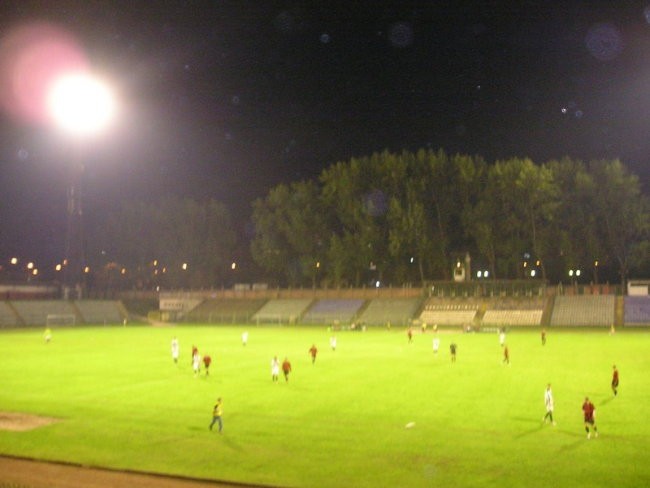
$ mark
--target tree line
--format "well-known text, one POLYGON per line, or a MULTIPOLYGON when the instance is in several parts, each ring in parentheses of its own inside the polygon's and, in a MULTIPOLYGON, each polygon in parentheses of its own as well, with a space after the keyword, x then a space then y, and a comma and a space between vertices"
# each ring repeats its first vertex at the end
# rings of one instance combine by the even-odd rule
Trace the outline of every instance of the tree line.
MULTIPOLYGON (((386 151, 330 165, 315 179, 277 185, 251 205, 253 233, 249 252, 258 268, 240 280, 261 281, 280 286, 352 286, 421 284, 429 280, 451 280, 455 264, 470 254, 473 268, 487 271, 489 279, 540 279, 556 282, 570 282, 569 271, 580 270, 582 282, 626 281, 630 273, 650 277, 650 204, 637 178, 618 159, 584 162, 567 158, 537 164, 529 159, 512 158, 489 163, 480 157, 424 149, 414 152, 393 153, 386 151)), ((99 232, 95 251, 110 254, 115 270, 102 265, 103 273, 95 277, 105 286, 125 268, 130 270, 138 286, 158 285, 203 287, 220 286, 232 282, 237 250, 249 244, 238 238, 227 209, 217 201, 200 202, 170 198, 154 205, 127 203, 111 215, 99 232)))

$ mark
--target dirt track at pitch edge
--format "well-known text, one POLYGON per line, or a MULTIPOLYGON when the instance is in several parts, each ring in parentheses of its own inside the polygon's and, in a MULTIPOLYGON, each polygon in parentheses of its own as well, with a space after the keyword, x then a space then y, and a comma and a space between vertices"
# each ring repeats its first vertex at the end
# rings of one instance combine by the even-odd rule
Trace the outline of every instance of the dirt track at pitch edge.
POLYGON ((0 456, 0 488, 120 488, 124 487, 137 488, 263 488, 258 485, 198 480, 140 473, 117 471, 85 467, 69 464, 45 462, 6 456, 0 456))

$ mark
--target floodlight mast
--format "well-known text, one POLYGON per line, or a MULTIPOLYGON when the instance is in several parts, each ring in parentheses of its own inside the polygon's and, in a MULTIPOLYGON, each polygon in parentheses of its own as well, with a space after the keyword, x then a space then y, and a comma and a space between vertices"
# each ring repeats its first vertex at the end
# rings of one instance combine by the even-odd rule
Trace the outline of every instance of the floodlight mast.
POLYGON ((85 266, 85 260, 83 226, 82 197, 81 191, 84 168, 79 152, 75 151, 73 156, 74 160, 69 169, 69 180, 67 192, 67 224, 65 240, 63 276, 63 299, 83 299, 84 287, 82 270, 85 266))
POLYGON ((74 149, 72 163, 68 166, 69 182, 67 194, 67 218, 62 295, 64 299, 82 299, 84 292, 83 271, 85 267, 85 259, 83 231, 82 186, 84 167, 81 151, 81 144, 87 137, 99 134, 108 126, 114 115, 115 104, 113 96, 108 86, 88 73, 66 73, 53 81, 48 92, 48 111, 55 126, 72 136, 74 149))

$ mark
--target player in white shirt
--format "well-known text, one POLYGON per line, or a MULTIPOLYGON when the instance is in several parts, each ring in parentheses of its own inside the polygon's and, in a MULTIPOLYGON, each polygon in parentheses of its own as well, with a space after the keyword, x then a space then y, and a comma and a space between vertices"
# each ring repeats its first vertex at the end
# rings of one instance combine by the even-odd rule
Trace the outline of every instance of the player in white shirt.
POLYGON ((276 355, 272 360, 271 365, 272 381, 277 383, 280 370, 280 363, 276 355))
POLYGON ((551 424, 556 426, 556 424, 553 418, 554 401, 551 386, 549 382, 545 391, 544 397, 544 401, 546 410, 546 414, 543 418, 544 423, 550 420, 551 424))
POLYGON ((201 357, 197 351, 193 356, 192 361, 192 365, 195 376, 199 375, 200 367, 201 357))
POLYGON ((174 363, 178 362, 179 355, 179 351, 180 351, 178 339, 174 337, 171 342, 171 353, 174 363))

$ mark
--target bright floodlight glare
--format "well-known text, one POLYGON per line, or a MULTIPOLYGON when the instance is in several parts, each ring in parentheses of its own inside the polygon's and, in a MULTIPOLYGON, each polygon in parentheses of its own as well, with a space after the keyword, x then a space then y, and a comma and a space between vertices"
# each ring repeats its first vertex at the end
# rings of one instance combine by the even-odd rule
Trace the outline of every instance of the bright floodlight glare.
POLYGON ((48 105, 49 111, 56 125, 68 132, 78 135, 91 135, 96 134, 103 130, 111 120, 115 111, 115 102, 109 87, 99 80, 87 74, 81 73, 63 75, 54 81, 48 93, 48 105))

